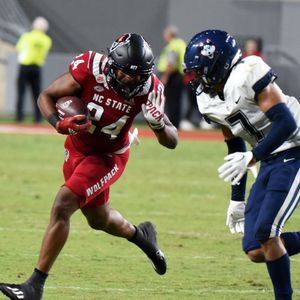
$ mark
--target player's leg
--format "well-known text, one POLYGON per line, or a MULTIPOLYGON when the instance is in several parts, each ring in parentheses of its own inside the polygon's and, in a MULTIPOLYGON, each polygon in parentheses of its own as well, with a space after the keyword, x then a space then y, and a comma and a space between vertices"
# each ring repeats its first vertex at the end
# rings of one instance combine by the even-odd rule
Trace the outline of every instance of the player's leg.
POLYGON ((292 256, 297 254, 300 253, 300 232, 284 232, 286 233, 282 233, 280 237, 287 251, 289 256, 292 256))
POLYGON ((260 209, 263 200, 265 195, 265 187, 264 180, 262 180, 265 175, 265 170, 261 166, 259 174, 254 184, 251 188, 245 210, 245 221, 244 230, 243 245, 243 249, 247 255, 250 260, 257 263, 265 262, 265 258, 260 242, 256 239, 255 235, 255 231, 254 229, 260 209))
POLYGON ((90 227, 96 230, 100 230, 112 235, 129 239, 134 235, 135 231, 135 227, 131 224, 116 210, 110 207, 108 202, 109 196, 109 189, 107 189, 99 195, 90 203, 81 208, 82 212, 86 218, 90 227))
POLYGON ((0 290, 11 299, 36 300, 42 299, 43 289, 48 273, 64 245, 68 237, 70 225, 70 217, 79 207, 79 198, 68 188, 63 186, 59 191, 57 195, 51 212, 51 216, 49 225, 44 236, 36 269, 28 280, 22 284, 12 284, 0 283, 0 290))
POLYGON ((179 126, 181 115, 181 106, 182 108, 181 99, 184 87, 183 82, 182 76, 178 73, 175 73, 170 76, 168 83, 165 85, 165 89, 164 91, 166 99, 167 99, 166 104, 166 112, 170 120, 175 127, 178 128, 179 126))
MULTIPOLYGON (((290 216, 296 204, 294 201, 299 201, 294 196, 289 200, 286 192, 272 191, 266 194, 266 200, 269 204, 268 207, 273 207, 275 216, 273 217, 268 217, 265 213, 259 217, 256 227, 257 232, 257 236, 261 243, 269 275, 272 281, 275 295, 275 299, 282 299, 287 300, 292 299, 291 272, 290 271, 290 259, 286 249, 279 235, 286 221, 290 216), (280 207, 276 208, 276 207, 280 202, 280 207), (273 218, 273 224, 269 221, 273 218), (280 200, 284 198, 284 202, 280 200)), ((261 210, 266 209, 264 205, 261 210)))
POLYGON ((67 187, 63 186, 59 191, 56 197, 51 213, 50 222, 46 231, 42 244, 38 261, 37 268, 41 271, 45 273, 49 272, 58 255, 63 247, 68 237, 69 232, 70 228, 70 218, 73 213, 79 208, 79 200, 78 196, 74 193, 67 187))
POLYGON ((274 162, 271 175, 268 182, 267 191, 255 226, 256 236, 261 242, 264 254, 269 275, 272 281, 276 299, 292 299, 292 293, 290 267, 290 259, 287 251, 280 237, 283 227, 294 211, 299 201, 300 179, 300 161, 295 159, 287 163, 280 157, 274 162))
MULTIPOLYGON (((267 188, 263 182, 268 182, 268 180, 264 180, 265 176, 269 176, 270 172, 268 168, 262 166, 260 169, 260 174, 255 183, 251 189, 249 197, 247 203, 245 214, 245 232, 243 242, 243 247, 248 256, 251 261, 260 263, 261 262, 266 262, 264 251, 260 243, 255 236, 255 226, 263 200, 264 200, 267 190, 267 188)), ((280 237, 290 257, 291 256, 300 253, 300 232, 287 232, 281 234, 280 237)), ((288 189, 288 184, 286 186, 288 189)))
POLYGON ((16 121, 18 122, 22 122, 24 119, 24 105, 25 93, 27 81, 27 71, 26 66, 21 66, 20 64, 19 74, 17 80, 17 90, 16 109, 16 121))
MULTIPOLYGON (((281 234, 280 238, 289 256, 292 256, 297 254, 300 253, 300 232, 288 232, 281 234)), ((250 260, 254 262, 261 263, 267 262, 266 261, 266 260, 263 248, 259 246, 259 248, 258 249, 254 249, 250 251, 247 253, 250 260)))
POLYGON ((41 72, 41 68, 37 66, 33 66, 31 71, 29 79, 29 83, 31 88, 32 95, 32 99, 34 114, 34 119, 35 123, 40 123, 42 120, 42 116, 37 104, 37 100, 41 91, 41 76, 42 76, 41 72))
POLYGON ((155 270, 158 274, 163 275, 166 271, 167 266, 165 256, 158 246, 156 237, 157 235, 154 225, 150 222, 145 222, 137 226, 135 226, 130 223, 116 210, 110 207, 108 201, 109 190, 106 190, 101 194, 92 202, 81 209, 89 224, 93 229, 100 230, 112 235, 125 238, 139 247, 148 257, 152 263, 155 270))

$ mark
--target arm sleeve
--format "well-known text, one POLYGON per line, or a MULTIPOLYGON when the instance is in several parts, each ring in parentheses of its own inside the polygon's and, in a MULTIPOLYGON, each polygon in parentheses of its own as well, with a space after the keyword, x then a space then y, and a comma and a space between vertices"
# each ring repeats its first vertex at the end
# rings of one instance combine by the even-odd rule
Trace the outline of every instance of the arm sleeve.
MULTIPOLYGON (((247 173, 245 173, 245 174, 241 180, 239 185, 231 185, 231 200, 236 201, 244 201, 245 199, 246 186, 247 178, 247 173)), ((245 143, 243 139, 239 137, 234 138, 229 140, 225 140, 226 143, 228 148, 228 154, 229 154, 236 152, 244 152, 246 151, 246 147, 245 143)))
POLYGON ((265 139, 255 147, 252 150, 254 156, 257 161, 265 159, 276 149, 290 137, 297 129, 297 125, 295 120, 285 103, 279 103, 268 110, 265 114, 270 120, 272 123, 272 127, 265 139))

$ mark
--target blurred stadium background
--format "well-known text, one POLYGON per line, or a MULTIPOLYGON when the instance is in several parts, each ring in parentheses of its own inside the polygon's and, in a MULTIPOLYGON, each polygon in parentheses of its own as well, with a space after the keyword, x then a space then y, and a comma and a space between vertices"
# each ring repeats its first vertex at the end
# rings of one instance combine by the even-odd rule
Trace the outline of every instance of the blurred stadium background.
MULTIPOLYGON (((20 34, 29 29, 32 20, 39 15, 46 17, 49 21, 50 25, 49 35, 53 38, 53 45, 44 70, 44 85, 46 85, 60 74, 66 71, 69 63, 75 54, 88 50, 107 51, 114 38, 125 32, 138 32, 145 36, 152 46, 156 57, 163 48, 162 32, 165 25, 172 23, 178 26, 181 37, 188 41, 195 33, 208 28, 220 28, 228 31, 236 37, 241 45, 246 38, 255 37, 260 40, 266 59, 279 76, 278 81, 285 92, 300 98, 300 73, 299 66, 300 40, 298 35, 300 8, 300 1, 293 0, 163 0, 142 1, 138 0, 89 0, 84 2, 80 0, 63 1, 59 0, 0 0, 0 115, 5 116, 13 113, 15 104, 16 56, 14 46, 20 34)), ((31 112, 31 101, 26 101, 26 111, 31 112)))

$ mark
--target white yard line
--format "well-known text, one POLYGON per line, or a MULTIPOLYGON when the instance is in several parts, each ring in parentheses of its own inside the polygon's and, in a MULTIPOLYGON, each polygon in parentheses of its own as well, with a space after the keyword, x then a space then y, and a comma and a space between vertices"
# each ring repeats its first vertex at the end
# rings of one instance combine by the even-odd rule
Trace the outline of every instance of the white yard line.
MULTIPOLYGON (((152 288, 154 289, 148 288, 140 288, 136 289, 124 288, 93 288, 74 286, 69 286, 51 285, 45 287, 45 289, 60 290, 67 290, 65 289, 74 290, 78 290, 94 292, 121 292, 126 293, 139 292, 152 292, 156 294, 164 293, 165 294, 177 294, 181 293, 185 294, 189 294, 192 292, 196 294, 211 293, 213 289, 194 289, 196 288, 190 289, 177 288, 175 289, 163 289, 152 288)), ((268 289, 244 289, 246 290, 238 289, 215 289, 214 287, 213 291, 214 293, 231 294, 252 294, 257 293, 272 294, 274 290, 268 289)), ((298 293, 300 291, 294 288, 294 293, 298 293)))

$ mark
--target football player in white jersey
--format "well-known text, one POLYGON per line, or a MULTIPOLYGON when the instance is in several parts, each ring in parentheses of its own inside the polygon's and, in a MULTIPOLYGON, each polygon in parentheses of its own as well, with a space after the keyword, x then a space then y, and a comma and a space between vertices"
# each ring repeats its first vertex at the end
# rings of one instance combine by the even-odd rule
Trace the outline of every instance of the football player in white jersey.
POLYGON ((226 32, 221 30, 206 30, 195 35, 188 44, 185 54, 185 71, 190 73, 192 79, 191 83, 196 91, 199 110, 207 119, 220 125, 228 148, 228 155, 224 157, 225 162, 218 170, 219 176, 227 182, 231 182, 231 199, 227 213, 227 224, 232 234, 239 232, 244 233, 243 242, 243 249, 252 262, 265 262, 273 285, 276 300, 292 300, 292 292, 290 269, 290 256, 300 252, 300 232, 294 232, 282 233, 283 227, 297 206, 300 195, 300 105, 296 98, 285 95, 276 83, 276 76, 270 67, 260 57, 254 56, 243 58, 234 38, 226 32), (245 205, 245 195, 247 170, 260 160, 260 170, 245 205), (252 149, 247 151, 245 142, 249 143, 252 149))

